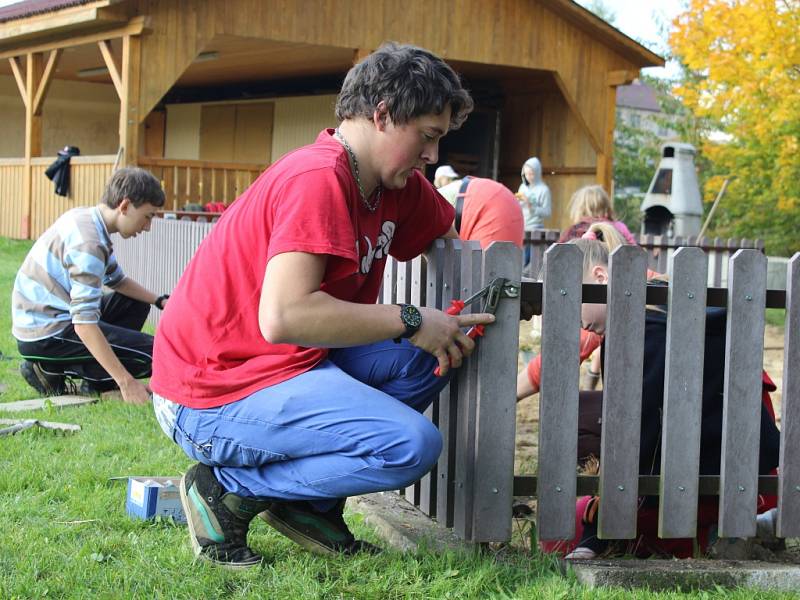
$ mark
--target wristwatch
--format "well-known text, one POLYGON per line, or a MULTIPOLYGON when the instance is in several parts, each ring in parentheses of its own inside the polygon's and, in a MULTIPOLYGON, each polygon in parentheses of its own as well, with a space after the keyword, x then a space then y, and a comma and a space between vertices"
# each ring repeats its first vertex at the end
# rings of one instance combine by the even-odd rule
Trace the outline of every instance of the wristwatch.
POLYGON ((400 304, 400 318, 405 328, 405 332, 394 340, 399 343, 401 338, 410 338, 419 330, 422 324, 422 316, 419 310, 416 306, 408 304, 400 304))
POLYGON ((163 302, 169 298, 169 294, 164 294, 160 296, 159 296, 153 304, 154 306, 160 310, 163 310, 164 306, 163 307, 163 302))

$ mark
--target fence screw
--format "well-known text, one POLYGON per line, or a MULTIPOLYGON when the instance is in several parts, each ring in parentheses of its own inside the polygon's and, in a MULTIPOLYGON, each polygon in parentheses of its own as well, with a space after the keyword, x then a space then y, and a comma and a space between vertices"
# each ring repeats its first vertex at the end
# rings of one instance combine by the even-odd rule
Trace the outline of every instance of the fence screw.
POLYGON ((682 492, 686 491, 685 490, 685 487, 683 486, 678 486, 678 490, 682 492))
POLYGON ((563 296, 567 295, 567 291, 565 289, 561 288, 560 290, 560 294, 563 296))
POLYGON ((739 492, 743 492, 745 491, 745 487, 744 487, 740 485, 739 487, 738 485, 738 490, 739 492))
POLYGON ((752 296, 750 295, 746 295, 745 297, 746 301, 752 301, 752 296))
POLYGON ((499 492, 498 488, 492 488, 492 493, 496 494, 500 493, 499 492))
POLYGON ((689 299, 694 299, 695 296, 694 293, 690 292, 687 295, 689 299))
POLYGON ((629 297, 633 294, 628 290, 627 290, 624 293, 626 294, 624 295, 629 297))
POLYGON ((623 485, 619 485, 618 488, 619 491, 624 491, 624 489, 625 489, 623 485))
POLYGON ((444 283, 444 289, 449 289, 449 285, 448 283, 444 283))
POLYGON ((556 491, 560 493, 562 490, 563 489, 559 486, 556 486, 556 491))
POLYGON ((795 490, 798 492, 800 492, 800 485, 799 485, 795 487, 795 490))

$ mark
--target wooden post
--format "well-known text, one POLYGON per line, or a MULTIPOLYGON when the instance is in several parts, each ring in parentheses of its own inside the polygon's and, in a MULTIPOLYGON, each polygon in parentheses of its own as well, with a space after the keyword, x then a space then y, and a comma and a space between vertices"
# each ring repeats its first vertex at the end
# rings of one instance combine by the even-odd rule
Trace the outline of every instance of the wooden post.
POLYGON ((26 122, 25 145, 25 164, 23 184, 23 193, 25 204, 25 211, 22 226, 21 236, 26 239, 30 239, 32 232, 32 212, 33 208, 32 175, 32 157, 40 157, 42 150, 42 116, 34 112, 35 106, 35 99, 43 71, 43 53, 28 53, 26 63, 25 94, 26 122))
POLYGON ((800 361, 800 253, 796 253, 787 265, 787 271, 785 317, 785 351, 784 356, 780 463, 779 468, 780 480, 778 496, 778 505, 777 536, 782 537, 800 537, 800 451, 800 375, 796 369, 800 361))
POLYGON ((125 35, 122 39, 122 67, 120 77, 122 88, 119 131, 120 145, 123 149, 122 165, 136 165, 138 158, 139 135, 141 126, 146 115, 140 115, 139 108, 141 61, 141 45, 139 36, 131 35, 125 35))
POLYGON ((741 249, 729 259, 725 371, 724 378, 719 515, 719 537, 753 537, 756 533, 756 515, 759 447, 761 412, 763 343, 765 320, 767 260, 758 250, 741 249))
POLYGON ((578 441, 579 371, 569 366, 579 365, 579 333, 582 285, 582 253, 575 245, 560 244, 549 247, 544 256, 544 279, 541 346, 542 350, 541 384, 539 406, 539 444, 537 498, 537 524, 540 540, 571 539, 575 532, 575 512, 576 480, 574 472, 578 441))
POLYGON ((706 305, 707 257, 700 248, 681 248, 671 256, 669 270, 672 274, 669 289, 662 436, 660 501, 659 506, 659 538, 689 538, 695 536, 697 515, 703 381, 703 361, 698 359, 704 356, 706 305))
POLYGON ((645 328, 646 254, 640 247, 623 244, 610 255, 605 360, 605 372, 602 413, 601 455, 599 489, 598 536, 602 539, 632 539, 636 536, 640 442, 640 430, 642 406, 643 344, 645 328))

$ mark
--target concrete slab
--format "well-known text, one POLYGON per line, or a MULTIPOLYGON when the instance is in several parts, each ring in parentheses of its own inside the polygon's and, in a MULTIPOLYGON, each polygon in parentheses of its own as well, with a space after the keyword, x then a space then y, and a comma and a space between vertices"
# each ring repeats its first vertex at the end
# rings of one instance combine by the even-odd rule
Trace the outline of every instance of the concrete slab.
POLYGON ((576 561, 568 563, 568 568, 572 570, 580 582, 589 587, 616 586, 626 588, 646 588, 652 590, 689 590, 739 587, 775 591, 797 591, 800 587, 800 566, 750 561, 696 560, 636 560, 618 559, 606 560, 576 561))
POLYGON ((401 496, 394 492, 381 492, 349 498, 346 505, 349 510, 363 515, 366 522, 376 529, 379 535, 393 548, 403 551, 416 551, 419 546, 440 550, 453 549, 474 551, 474 546, 459 539, 451 530, 440 525, 404 500, 401 496))
POLYGON ((32 399, 6 403, 0 403, 0 412, 17 412, 43 409, 49 406, 60 408, 70 406, 76 406, 94 403, 98 401, 98 397, 92 397, 73 395, 64 395, 45 398, 32 399))

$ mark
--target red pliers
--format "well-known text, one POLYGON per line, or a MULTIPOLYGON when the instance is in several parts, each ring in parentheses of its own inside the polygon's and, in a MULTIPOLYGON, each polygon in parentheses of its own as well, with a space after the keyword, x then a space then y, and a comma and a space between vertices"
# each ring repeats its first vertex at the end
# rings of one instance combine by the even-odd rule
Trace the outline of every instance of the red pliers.
MULTIPOLYGON (((453 315, 459 315, 466 306, 482 298, 484 301, 481 312, 492 314, 496 313, 497 306, 501 298, 506 297, 513 298, 518 297, 520 288, 519 284, 516 284, 505 278, 498 277, 494 279, 488 284, 472 295, 465 300, 454 299, 446 310, 446 314, 453 315)), ((466 335, 472 339, 479 337, 484 335, 485 326, 481 324, 471 326, 466 335)), ((441 371, 438 365, 433 372, 437 376, 441 376, 441 371)))

